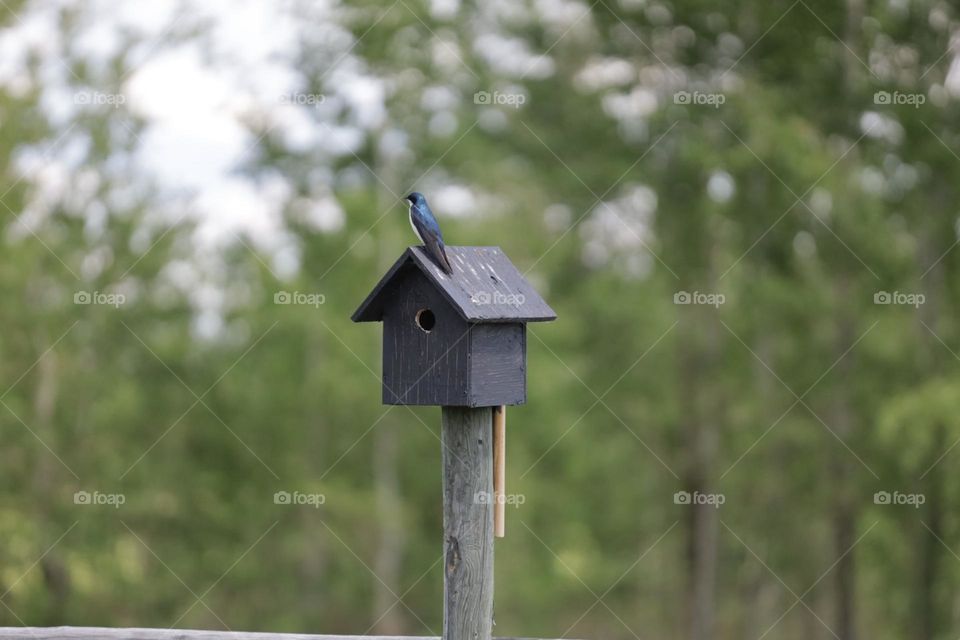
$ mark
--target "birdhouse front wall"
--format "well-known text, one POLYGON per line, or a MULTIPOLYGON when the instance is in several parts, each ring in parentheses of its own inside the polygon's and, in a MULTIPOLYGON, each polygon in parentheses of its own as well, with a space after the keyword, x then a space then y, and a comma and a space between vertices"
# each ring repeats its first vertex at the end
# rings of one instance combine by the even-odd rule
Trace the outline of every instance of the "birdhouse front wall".
POLYGON ((488 406, 523 404, 526 398, 526 327, 522 322, 474 323, 466 321, 429 279, 417 267, 401 268, 388 292, 383 308, 383 403, 397 405, 488 406))
POLYGON ((385 302, 383 318, 383 404, 469 406, 470 350, 470 326, 416 267, 411 265, 402 269, 390 291, 390 298, 385 302))

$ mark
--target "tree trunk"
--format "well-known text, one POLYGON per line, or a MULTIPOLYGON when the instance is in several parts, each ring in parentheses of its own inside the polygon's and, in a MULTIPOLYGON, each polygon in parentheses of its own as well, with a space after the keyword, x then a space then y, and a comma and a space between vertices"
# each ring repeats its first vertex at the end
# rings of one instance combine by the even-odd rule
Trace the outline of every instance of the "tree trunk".
POLYGON ((384 583, 377 582, 378 587, 374 595, 374 613, 377 621, 372 631, 376 635, 404 635, 405 628, 401 605, 396 604, 394 593, 400 595, 399 587, 405 538, 402 517, 401 499, 397 469, 399 430, 397 425, 388 425, 377 430, 374 445, 374 480, 379 536, 373 571, 384 583))
MULTIPOLYGON (((40 359, 36 368, 38 378, 33 397, 33 427, 44 441, 50 443, 57 450, 57 439, 54 435, 56 402, 58 393, 58 362, 56 352, 51 350, 40 359)), ((50 595, 49 607, 45 616, 46 624, 59 625, 66 621, 64 617, 70 590, 70 576, 66 565, 60 558, 57 549, 53 549, 42 558, 40 564, 45 586, 50 595)), ((51 504, 56 484, 56 476, 61 468, 51 455, 45 452, 38 459, 34 476, 34 494, 40 504, 40 520, 49 534, 44 544, 50 545, 60 534, 56 529, 60 524, 45 505, 51 504)), ((48 343, 45 338, 40 345, 43 350, 48 343)))
MULTIPOLYGON (((380 422, 374 433, 373 455, 374 475, 374 487, 378 536, 377 548, 373 567, 376 577, 373 582, 374 594, 372 608, 375 622, 372 633, 385 635, 403 635, 406 625, 403 605, 396 604, 396 597, 404 592, 400 584, 406 539, 403 521, 398 458, 401 429, 410 428, 389 418, 380 422)), ((404 246, 396 232, 397 226, 387 219, 380 231, 378 271, 383 273, 393 264, 397 247, 404 246)), ((401 189, 397 166, 376 152, 374 163, 377 173, 390 189, 401 189)), ((377 196, 378 214, 399 206, 393 193, 381 183, 377 196)))
MULTIPOLYGON (((919 526, 917 548, 915 606, 915 623, 918 640, 931 640, 937 636, 940 617, 937 610, 936 589, 943 552, 940 540, 943 540, 943 488, 945 480, 941 466, 936 463, 947 447, 946 423, 937 423, 924 467, 930 470, 920 485, 926 498, 922 520, 928 527, 919 526)), ((918 343, 924 347, 918 350, 917 368, 934 380, 942 374, 945 351, 939 341, 930 331, 940 334, 940 320, 944 313, 941 303, 951 295, 946 283, 945 266, 941 258, 952 236, 952 221, 943 227, 943 222, 930 221, 919 235, 918 268, 926 284, 927 300, 917 310, 915 328, 918 343)), ((947 210, 951 204, 951 196, 947 189, 937 188, 932 197, 939 211, 947 210)))
POLYGON ((920 529, 921 540, 918 546, 919 560, 919 576, 917 592, 916 622, 919 640, 934 640, 939 627, 936 599, 936 587, 939 575, 939 567, 942 553, 940 540, 944 537, 944 518, 942 486, 943 481, 941 467, 935 463, 945 450, 946 442, 946 431, 943 424, 938 424, 931 445, 931 450, 928 456, 929 464, 933 465, 925 480, 924 488, 926 500, 924 508, 925 512, 923 521, 927 526, 920 529))
MULTIPOLYGON (((855 554, 852 550, 857 538, 856 534, 857 512, 853 485, 853 470, 849 451, 838 442, 831 445, 831 490, 833 497, 833 517, 834 557, 839 558, 833 570, 836 608, 834 629, 840 640, 854 640, 856 623, 855 606, 856 581, 855 568, 855 554)), ((834 303, 839 310, 836 321, 838 329, 831 361, 838 361, 835 370, 836 381, 827 423, 839 439, 848 444, 854 435, 854 417, 851 405, 851 390, 848 382, 854 374, 854 353, 848 350, 856 340, 854 319, 842 309, 850 297, 848 277, 844 274, 837 274, 834 303)))
MULTIPOLYGON (((707 376, 717 341, 715 319, 705 318, 700 307, 692 305, 682 308, 688 325, 683 334, 690 336, 706 336, 708 343, 705 347, 693 340, 680 340, 678 357, 681 364, 681 396, 683 403, 681 408, 686 447, 689 452, 682 478, 684 489, 692 495, 714 493, 712 471, 717 449, 717 414, 711 407, 708 396, 710 392, 702 376, 707 376)), ((717 550, 718 514, 716 507, 706 504, 690 504, 686 519, 687 541, 687 601, 690 605, 688 636, 691 640, 711 640, 713 636, 717 550)))

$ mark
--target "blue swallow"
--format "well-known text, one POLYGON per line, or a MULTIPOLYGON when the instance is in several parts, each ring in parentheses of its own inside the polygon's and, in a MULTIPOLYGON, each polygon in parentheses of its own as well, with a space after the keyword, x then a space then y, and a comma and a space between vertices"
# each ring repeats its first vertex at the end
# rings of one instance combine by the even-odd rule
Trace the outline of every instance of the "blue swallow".
POLYGON ((410 202, 409 213, 410 224, 415 233, 423 244, 427 251, 442 270, 450 276, 453 272, 445 251, 445 247, 440 227, 429 206, 424 196, 418 192, 411 192, 405 199, 410 202))

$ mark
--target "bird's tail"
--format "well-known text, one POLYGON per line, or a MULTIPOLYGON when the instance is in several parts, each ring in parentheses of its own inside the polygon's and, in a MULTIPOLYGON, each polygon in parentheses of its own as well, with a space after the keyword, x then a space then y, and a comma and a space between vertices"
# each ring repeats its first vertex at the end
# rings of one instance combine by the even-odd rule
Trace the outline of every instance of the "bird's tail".
POLYGON ((438 256, 441 268, 449 275, 453 275, 453 270, 446 253, 445 246, 441 243, 438 247, 438 256))

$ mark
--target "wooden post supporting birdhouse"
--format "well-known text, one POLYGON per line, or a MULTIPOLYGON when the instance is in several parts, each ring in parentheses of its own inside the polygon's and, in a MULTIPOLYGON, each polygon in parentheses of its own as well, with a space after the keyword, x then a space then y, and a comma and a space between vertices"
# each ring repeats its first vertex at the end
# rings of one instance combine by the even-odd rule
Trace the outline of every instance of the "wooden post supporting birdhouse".
POLYGON ((396 261, 353 315, 354 322, 383 321, 383 364, 382 397, 386 405, 442 405, 443 512, 444 516, 444 617, 443 640, 490 640, 493 614, 493 538, 503 533, 505 430, 505 407, 526 402, 526 322, 555 320, 555 314, 498 247, 446 247, 453 274, 444 273, 421 247, 411 247, 396 261))

